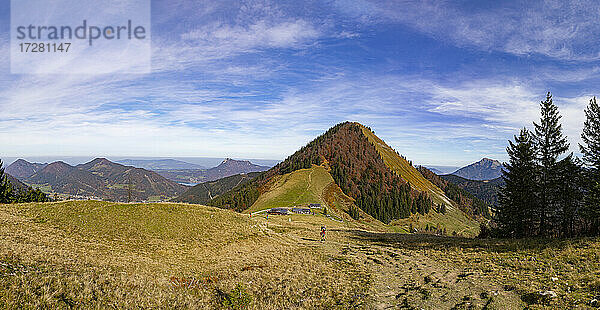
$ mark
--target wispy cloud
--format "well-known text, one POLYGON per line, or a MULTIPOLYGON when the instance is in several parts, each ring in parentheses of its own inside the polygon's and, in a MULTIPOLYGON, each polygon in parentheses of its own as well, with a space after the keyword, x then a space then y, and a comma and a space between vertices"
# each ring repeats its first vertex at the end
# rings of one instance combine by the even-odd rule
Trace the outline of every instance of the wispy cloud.
POLYGON ((234 26, 219 24, 215 24, 198 29, 182 34, 181 38, 186 41, 190 41, 203 46, 217 46, 218 48, 233 51, 250 51, 257 48, 293 48, 319 37, 319 32, 312 24, 300 19, 299 20, 287 21, 276 24, 269 24, 265 21, 260 21, 245 27, 241 26, 234 26))
POLYGON ((600 31, 600 25, 597 21, 600 5, 594 1, 539 1, 503 3, 476 2, 471 4, 448 1, 374 1, 362 0, 353 5, 344 0, 336 1, 340 10, 367 23, 390 22, 399 22, 440 40, 451 42, 460 46, 473 47, 484 50, 507 52, 518 55, 536 54, 566 60, 600 60, 600 46, 590 42, 597 42, 597 36, 600 31))

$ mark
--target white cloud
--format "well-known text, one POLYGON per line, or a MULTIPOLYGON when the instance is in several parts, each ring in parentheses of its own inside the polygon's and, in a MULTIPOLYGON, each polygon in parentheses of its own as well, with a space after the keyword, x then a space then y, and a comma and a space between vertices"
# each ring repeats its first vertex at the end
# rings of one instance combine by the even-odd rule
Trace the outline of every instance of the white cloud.
POLYGON ((336 7, 353 17, 360 16, 365 23, 399 22, 443 41, 448 41, 463 47, 473 47, 484 50, 499 51, 520 55, 538 54, 559 59, 588 61, 600 59, 600 47, 598 35, 600 31, 600 5, 595 1, 589 0, 553 1, 530 1, 513 5, 505 3, 486 5, 479 3, 470 8, 458 8, 458 2, 424 1, 360 1, 361 5, 347 5, 347 1, 341 0, 336 7))
MULTIPOLYGON (((517 82, 507 83, 488 81, 482 81, 447 87, 431 87, 432 98, 430 111, 447 115, 473 117, 479 119, 483 127, 496 131, 512 134, 516 134, 519 128, 527 127, 533 131, 533 122, 539 122, 540 115, 539 106, 540 101, 545 100, 545 93, 517 82)), ((569 139, 572 152, 579 152, 578 145, 585 117, 584 110, 592 95, 574 97, 553 96, 553 102, 559 107, 559 111, 562 116, 561 122, 565 133, 569 139)))
POLYGON ((245 52, 261 48, 296 48, 319 37, 320 33, 313 25, 301 19, 296 20, 286 21, 276 23, 272 23, 262 20, 247 26, 235 26, 220 24, 213 24, 182 34, 181 38, 194 44, 206 45, 210 48, 216 48, 232 51, 245 52))

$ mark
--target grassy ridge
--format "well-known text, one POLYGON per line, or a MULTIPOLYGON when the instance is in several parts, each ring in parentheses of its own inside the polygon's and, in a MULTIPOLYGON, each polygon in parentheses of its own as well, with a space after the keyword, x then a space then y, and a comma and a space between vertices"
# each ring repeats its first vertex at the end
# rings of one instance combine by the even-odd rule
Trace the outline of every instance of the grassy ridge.
MULTIPOLYGON (((251 298, 250 309, 335 308, 338 304, 350 305, 362 302, 355 296, 365 296, 369 276, 361 266, 348 262, 334 260, 312 247, 303 246, 286 238, 271 225, 267 226, 263 221, 230 211, 196 205, 174 204, 121 204, 92 201, 10 205, 0 205, 0 309, 33 308, 208 308, 219 308, 233 301, 238 303, 238 293, 251 298)), ((319 228, 310 228, 316 234, 319 228)))
POLYGON ((297 170, 288 174, 275 176, 267 186, 269 190, 261 195, 248 211, 252 212, 277 207, 291 207, 295 205, 314 203, 326 204, 323 198, 323 192, 328 185, 335 182, 324 167, 318 166, 312 167, 314 168, 297 170))
POLYGON ((455 207, 455 203, 446 197, 443 191, 428 180, 414 167, 405 159, 378 137, 369 129, 360 124, 363 133, 375 147, 381 156, 387 167, 398 174, 405 180, 409 182, 414 189, 428 193, 437 205, 443 203, 449 206, 446 213, 442 214, 432 211, 425 215, 413 214, 409 218, 397 220, 391 223, 391 225, 401 229, 399 230, 409 232, 411 226, 419 231, 423 231, 427 226, 445 228, 448 234, 456 233, 466 236, 474 236, 478 234, 479 228, 479 223, 470 218, 459 209, 455 207))
POLYGON ((450 200, 444 195, 443 191, 427 180, 405 159, 399 156, 397 152, 378 137, 370 130, 364 126, 360 125, 363 133, 375 147, 381 156, 387 167, 401 176, 405 180, 409 182, 414 189, 429 193, 436 204, 444 203, 451 206, 450 200))
POLYGON ((399 228, 402 231, 409 232, 410 227, 420 232, 424 232, 428 225, 431 229, 438 228, 446 230, 446 234, 450 236, 455 234, 467 237, 475 237, 479 232, 479 222, 469 217, 463 212, 456 208, 449 209, 445 214, 438 213, 433 211, 425 215, 415 214, 406 219, 399 219, 389 224, 393 227, 399 228))

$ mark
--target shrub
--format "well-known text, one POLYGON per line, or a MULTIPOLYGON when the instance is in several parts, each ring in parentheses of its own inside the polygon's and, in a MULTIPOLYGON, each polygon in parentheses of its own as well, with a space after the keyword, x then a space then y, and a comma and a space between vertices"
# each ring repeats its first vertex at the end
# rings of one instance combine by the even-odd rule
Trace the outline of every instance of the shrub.
POLYGON ((221 304, 224 308, 229 309, 235 310, 248 309, 252 299, 251 295, 247 291, 244 285, 238 283, 232 291, 228 293, 218 290, 218 294, 220 295, 221 300, 221 304))

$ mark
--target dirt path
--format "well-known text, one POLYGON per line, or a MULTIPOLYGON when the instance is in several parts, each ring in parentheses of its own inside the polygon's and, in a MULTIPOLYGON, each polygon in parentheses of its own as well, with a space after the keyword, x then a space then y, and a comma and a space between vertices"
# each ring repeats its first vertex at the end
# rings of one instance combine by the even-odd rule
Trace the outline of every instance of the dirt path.
POLYGON ((212 200, 214 198, 211 193, 209 189, 206 185, 205 183, 204 186, 207 190, 209 198, 212 200))
MULTIPOLYGON (((305 192, 308 192, 312 183, 312 175, 314 171, 315 170, 311 170, 308 176, 308 180, 307 185, 305 192)), ((296 198, 292 204, 296 204, 297 202, 301 197, 302 196, 300 196, 296 198)))
POLYGON ((406 251, 388 246, 375 246, 371 244, 348 250, 348 254, 368 263, 372 269, 375 277, 373 289, 373 301, 376 309, 400 308, 406 309, 521 309, 518 297, 511 292, 506 292, 501 288, 494 285, 480 275, 467 270, 457 269, 452 266, 444 265, 421 254, 416 251, 406 251))
POLYGON ((482 274, 450 265, 428 258, 422 250, 407 249, 391 244, 363 240, 357 241, 354 237, 356 231, 342 229, 328 233, 328 240, 323 243, 311 238, 305 238, 289 235, 294 241, 311 247, 318 247, 328 254, 337 257, 341 256, 358 264, 367 266, 373 277, 371 294, 368 298, 368 308, 381 309, 522 309, 523 306, 518 296, 511 291, 506 291, 500 286, 492 282, 482 274))

